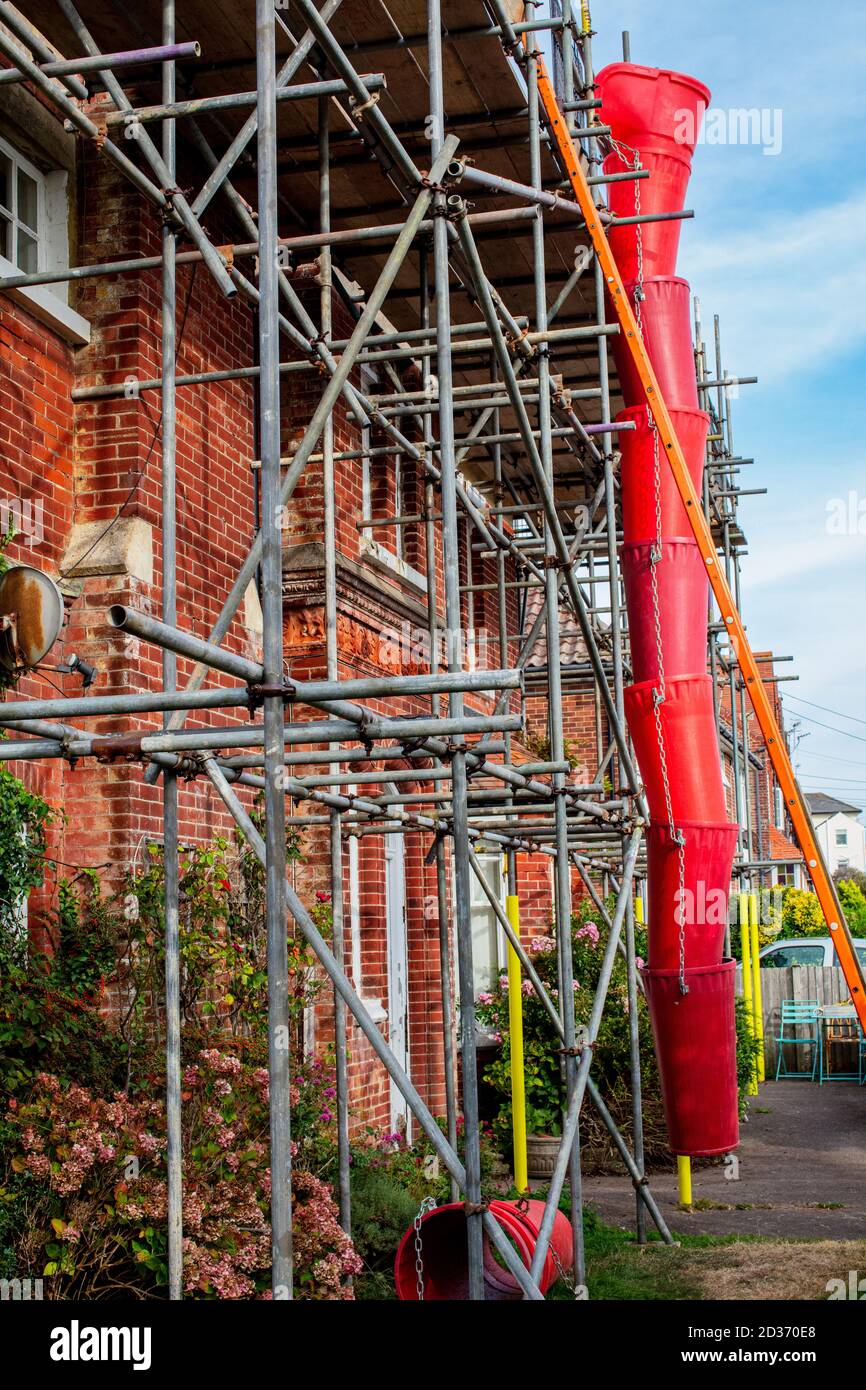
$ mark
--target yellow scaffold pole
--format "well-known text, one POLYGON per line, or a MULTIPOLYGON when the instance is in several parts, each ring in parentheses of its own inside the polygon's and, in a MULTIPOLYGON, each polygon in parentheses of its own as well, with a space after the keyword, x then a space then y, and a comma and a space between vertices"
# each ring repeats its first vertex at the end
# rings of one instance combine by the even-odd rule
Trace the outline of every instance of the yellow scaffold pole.
POLYGON ((684 1208, 691 1208, 693 1199, 692 1192, 691 1160, 689 1156, 678 1155, 677 1160, 678 1184, 679 1205, 684 1208))
MULTIPOLYGON (((741 949, 743 992, 750 1035, 755 1038, 755 1013, 754 1006, 750 919, 748 894, 741 891, 738 895, 738 903, 741 949)), ((748 1095, 758 1095, 758 1089, 756 1068, 753 1063, 748 1088, 748 1095)))
MULTIPOLYGON (((516 1189, 521 1193, 528 1191, 526 1109, 524 1060, 522 974, 519 959, 510 941, 507 945, 510 1055, 512 1111, 514 1177, 516 1189)), ((517 895, 508 895, 506 899, 506 914, 517 938, 520 933, 519 900, 517 895)))
POLYGON ((757 1081, 765 1080, 764 1034, 760 969, 760 954, 758 900, 757 894, 753 892, 749 896, 749 911, 752 965, 753 991, 753 1012, 755 1036, 759 1044, 759 1050, 757 1056, 757 1081))

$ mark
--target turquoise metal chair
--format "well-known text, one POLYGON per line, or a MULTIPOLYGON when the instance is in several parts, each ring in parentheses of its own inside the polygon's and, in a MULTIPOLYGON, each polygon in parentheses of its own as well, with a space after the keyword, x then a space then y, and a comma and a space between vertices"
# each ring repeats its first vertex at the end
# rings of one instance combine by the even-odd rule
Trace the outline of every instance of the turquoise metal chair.
POLYGON ((866 1036, 861 1027, 859 1035, 858 1052, 858 1071, 859 1085, 866 1085, 866 1036))
POLYGON ((808 1079, 814 1081, 817 1073, 820 1079, 823 1075, 822 1039, 818 1000, 784 1000, 781 1005, 781 1016, 780 1031, 776 1038, 778 1056, 776 1079, 808 1079), (785 1046, 807 1047, 812 1050, 812 1071, 792 1071, 788 1069, 785 1054, 785 1046), (797 1031, 805 1028, 812 1030, 804 1034, 797 1031))

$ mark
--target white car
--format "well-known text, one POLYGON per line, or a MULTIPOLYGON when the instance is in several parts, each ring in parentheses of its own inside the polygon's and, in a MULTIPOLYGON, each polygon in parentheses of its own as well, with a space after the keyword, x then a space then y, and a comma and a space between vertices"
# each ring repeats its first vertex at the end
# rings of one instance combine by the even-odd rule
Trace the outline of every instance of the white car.
MULTIPOLYGON (((835 966, 839 964, 831 938, 827 936, 781 940, 768 944, 760 950, 761 968, 784 968, 794 966, 835 966)), ((854 944, 861 967, 866 971, 866 939, 855 939, 854 944)))

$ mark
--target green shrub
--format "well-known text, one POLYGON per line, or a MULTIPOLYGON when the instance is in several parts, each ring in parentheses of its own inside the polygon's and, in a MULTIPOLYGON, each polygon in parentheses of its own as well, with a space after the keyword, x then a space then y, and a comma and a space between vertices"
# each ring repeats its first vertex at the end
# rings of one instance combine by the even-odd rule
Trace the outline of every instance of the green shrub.
POLYGON ((736 1050, 737 1062, 737 1075, 739 1098, 739 1108, 741 1116, 745 1113, 748 1107, 748 1090, 754 1075, 758 1057, 761 1050, 761 1043, 753 1036, 749 1006, 743 997, 736 997, 735 1004, 736 1050))
POLYGON ((848 926, 853 936, 858 937, 866 937, 866 895, 861 884, 853 879, 841 879, 836 886, 848 926))
POLYGON ((784 891, 782 911, 782 936, 794 938, 827 934, 827 925, 817 897, 814 893, 805 890, 789 887, 784 891))

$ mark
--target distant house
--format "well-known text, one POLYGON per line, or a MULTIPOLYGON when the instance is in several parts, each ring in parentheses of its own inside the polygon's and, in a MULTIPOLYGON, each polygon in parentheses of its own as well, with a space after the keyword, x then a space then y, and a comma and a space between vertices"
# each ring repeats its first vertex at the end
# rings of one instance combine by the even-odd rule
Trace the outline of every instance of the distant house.
POLYGON ((855 869, 866 872, 866 827, 858 820, 862 809, 821 792, 806 794, 819 842, 831 872, 835 873, 839 869, 855 869))
MULTIPOLYGON (((743 733, 743 699, 737 698, 732 708, 731 683, 727 675, 721 671, 718 690, 720 752, 730 821, 738 821, 742 830, 740 864, 750 866, 754 887, 809 887, 810 883, 801 851, 795 841, 783 794, 767 751, 762 733, 748 703, 745 710, 746 738, 743 733)), ((784 712, 781 702, 773 652, 765 651, 754 654, 777 721, 784 735, 784 712)))

